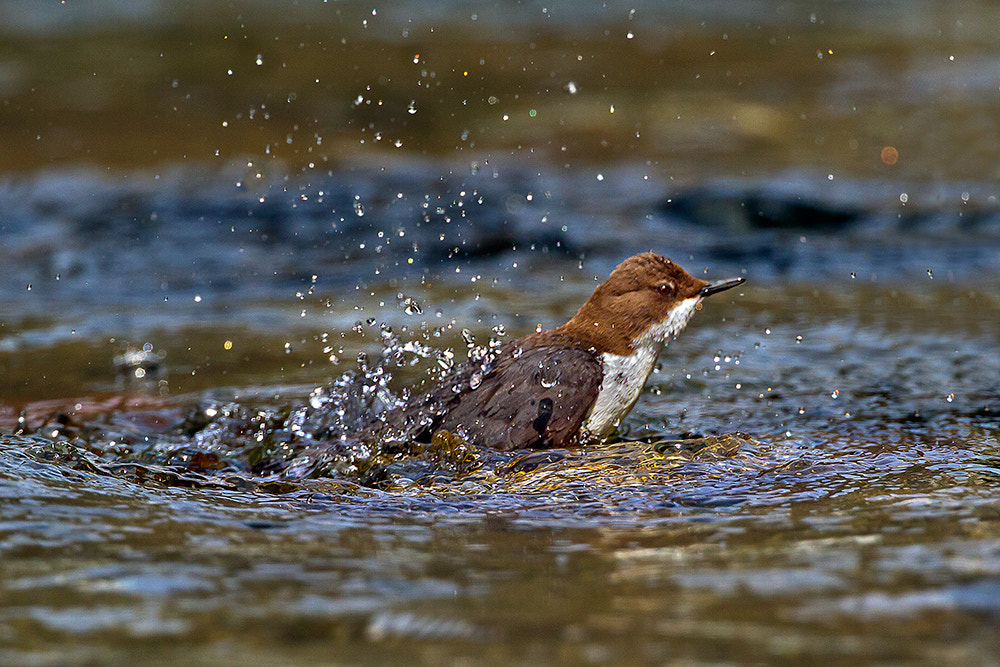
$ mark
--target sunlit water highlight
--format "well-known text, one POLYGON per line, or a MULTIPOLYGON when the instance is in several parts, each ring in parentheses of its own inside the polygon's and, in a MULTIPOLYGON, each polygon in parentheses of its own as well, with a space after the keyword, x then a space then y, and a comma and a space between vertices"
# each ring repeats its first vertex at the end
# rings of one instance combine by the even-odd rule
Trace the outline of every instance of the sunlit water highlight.
MULTIPOLYGON (((44 282, 12 302, 16 335, 0 339, 9 378, 23 378, 25 399, 7 398, 0 441, 0 575, 5 591, 0 623, 7 663, 34 659, 53 637, 85 663, 150 651, 168 637, 205 663, 245 655, 309 661, 330 651, 359 660, 373 645, 392 654, 394 637, 416 642, 423 658, 489 645, 505 658, 530 660, 566 650, 575 659, 647 660, 667 647, 693 655, 839 656, 968 660, 996 648, 1000 467, 997 294, 979 269, 996 261, 995 248, 979 231, 944 248, 963 261, 944 269, 938 237, 893 227, 879 231, 881 252, 858 251, 856 233, 878 226, 877 216, 847 232, 825 233, 747 229, 702 256, 713 277, 739 267, 745 244, 774 247, 745 268, 752 282, 706 306, 667 351, 618 441, 553 452, 497 454, 446 440, 400 455, 349 440, 319 456, 308 450, 313 436, 335 440, 465 357, 471 346, 564 322, 630 244, 609 245, 584 262, 553 243, 492 254, 469 226, 455 239, 461 258, 383 251, 316 265, 318 278, 253 280, 247 296, 227 296, 227 234, 215 236, 216 259, 200 288, 169 288, 165 307, 137 301, 128 346, 103 339, 112 320, 62 301, 86 280, 117 288, 120 267, 44 282), (377 259, 361 290, 338 288, 369 256, 377 259), (35 299, 68 306, 45 317, 23 315, 35 299), (253 637, 222 649, 211 636, 253 637), (875 276, 891 264, 896 282, 875 276)), ((182 247, 160 236, 147 246, 167 255, 182 247)), ((299 236, 278 234, 277 248, 297 249, 299 236)), ((397 205, 389 201, 365 210, 370 221, 397 205)), ((330 239, 345 246, 350 230, 338 229, 330 239)), ((672 239, 687 219, 662 226, 672 239)), ((35 256, 13 253, 31 271, 35 256)))

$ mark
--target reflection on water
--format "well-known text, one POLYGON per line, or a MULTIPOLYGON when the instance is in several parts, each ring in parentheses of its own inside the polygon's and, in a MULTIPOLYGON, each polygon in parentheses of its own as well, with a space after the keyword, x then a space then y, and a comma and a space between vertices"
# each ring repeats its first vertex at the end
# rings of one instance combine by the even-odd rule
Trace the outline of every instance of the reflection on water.
MULTIPOLYGON (((496 656, 497 661, 649 661, 672 655, 698 660, 823 660, 846 658, 974 662, 996 650, 1000 460, 998 313, 991 212, 971 226, 928 205, 913 206, 915 219, 944 221, 941 226, 899 223, 870 200, 852 209, 848 227, 816 230, 793 197, 772 196, 766 222, 738 215, 741 189, 723 185, 687 193, 686 208, 664 207, 664 191, 654 184, 637 200, 622 186, 601 204, 628 235, 591 227, 592 194, 563 207, 567 231, 546 237, 550 205, 504 195, 531 178, 512 169, 496 179, 443 181, 413 172, 401 198, 369 199, 361 224, 348 195, 327 203, 340 227, 330 228, 325 207, 306 210, 271 184, 264 191, 283 204, 270 208, 224 179, 203 181, 201 189, 72 195, 46 210, 43 184, 7 200, 24 213, 6 226, 5 257, 35 282, 11 295, 2 323, 0 425, 0 444, 1 662, 38 662, 56 643, 60 662, 114 662, 141 655, 209 663, 236 658, 290 662, 366 659, 372 650, 398 659, 496 656), (466 346, 564 322, 628 249, 646 244, 696 255, 712 277, 746 270, 750 283, 709 303, 667 352, 617 442, 552 452, 495 454, 445 442, 400 458, 347 443, 330 457, 305 457, 309 433, 343 431, 467 354, 466 346), (490 224, 517 221, 508 248, 491 242, 490 224), (561 247, 589 234, 604 235, 580 256, 561 247), (425 215, 423 191, 449 202, 425 215), (86 268, 53 277, 48 261, 86 268), (242 255, 256 243, 255 272, 247 273, 242 255), (134 250, 157 260, 146 270, 134 250), (318 404, 334 419, 313 418, 318 404), (461 217, 470 200, 477 214, 461 217)), ((385 176, 330 177, 307 192, 392 183, 400 169, 385 176)), ((811 210, 848 211, 841 199, 814 199, 811 210)), ((588 190, 549 175, 562 194, 588 190)))
MULTIPOLYGON (((359 224, 352 197, 334 198, 335 230, 322 207, 303 212, 292 196, 271 209, 230 184, 207 180, 200 191, 131 191, 127 213, 115 213, 118 194, 75 194, 41 214, 44 187, 29 188, 4 236, 6 264, 35 275, 32 291, 17 288, 0 323, 0 431, 0 463, 0 662, 39 662, 57 644, 58 662, 105 663, 149 655, 159 660, 313 662, 336 655, 359 662, 375 651, 397 659, 636 662, 663 659, 793 661, 859 659, 975 662, 996 650, 1000 460, 998 313, 992 212, 970 226, 927 205, 911 207, 918 219, 945 221, 942 226, 900 224, 869 201, 844 229, 816 230, 792 197, 773 197, 766 224, 737 215, 727 234, 705 225, 705 209, 737 211, 740 188, 690 192, 685 210, 663 208, 664 191, 650 185, 637 220, 625 187, 600 204, 629 232, 576 254, 561 247, 589 234, 617 235, 591 227, 586 198, 560 213, 568 231, 545 237, 549 206, 503 196, 525 173, 477 181, 476 216, 461 216, 473 186, 461 176, 443 185, 444 212, 423 213, 424 192, 441 192, 442 180, 412 175, 403 198, 371 199, 359 224), (347 443, 330 457, 305 457, 309 432, 329 434, 377 410, 492 336, 515 336, 564 321, 633 244, 691 251, 685 263, 710 269, 709 277, 746 270, 747 287, 711 301, 667 352, 623 430, 624 440, 575 450, 501 455, 444 442, 401 458, 347 443), (518 222, 507 249, 488 232, 495 221, 518 222), (53 277, 48 261, 85 268, 53 277), (311 417, 316 404, 332 406, 333 421, 311 417), (249 274, 242 255, 259 243, 249 274)), ((309 190, 389 183, 399 171, 384 176, 332 177, 309 190)), ((845 210, 842 201, 828 197, 811 209, 845 210)), ((550 175, 562 193, 587 191, 550 175)))
POLYGON ((765 657, 880 656, 886 659, 923 659, 955 653, 965 659, 995 649, 996 579, 1000 572, 995 491, 1000 459, 994 425, 991 436, 936 446, 920 438, 880 455, 814 439, 813 444, 723 440, 690 449, 679 443, 606 445, 527 464, 523 459, 468 479, 379 492, 323 480, 309 481, 286 493, 218 484, 180 488, 108 475, 114 468, 96 461, 91 467, 36 458, 46 446, 13 438, 3 440, 5 519, 0 547, 6 595, 2 626, 13 641, 5 657, 15 660, 42 638, 54 638, 94 659, 116 656, 122 636, 134 652, 155 637, 192 644, 199 655, 213 656, 212 634, 248 634, 233 650, 309 656, 333 646, 355 658, 389 640, 417 641, 421 651, 458 654, 491 644, 505 658, 603 655, 609 660, 648 659, 666 648, 699 657, 736 651, 765 657), (927 628, 918 639, 911 635, 913 624, 927 628), (975 472, 960 463, 979 457, 975 472))
MULTIPOLYGON (((626 427, 644 439, 532 454, 475 452, 475 464, 461 472, 433 458, 403 459, 388 466, 379 489, 361 485, 349 469, 326 468, 307 478, 254 471, 256 432, 274 439, 295 407, 309 405, 309 386, 248 393, 235 404, 172 396, 36 409, 24 425, 37 434, 0 438, 0 492, 4 497, 0 567, 5 593, 0 630, 9 639, 4 659, 19 663, 53 640, 86 663, 159 650, 167 637, 207 663, 242 655, 310 662, 335 651, 347 660, 362 660, 371 650, 408 657, 493 655, 508 660, 646 661, 667 653, 699 659, 733 656, 800 661, 845 658, 974 662, 997 649, 1000 443, 996 404, 999 355, 988 353, 996 321, 977 318, 978 300, 924 291, 895 308, 891 292, 755 294, 749 290, 720 307, 714 303, 669 350, 626 427), (189 421, 206 408, 259 430, 200 436, 189 421), (943 330, 932 314, 950 312, 952 327, 943 330), (835 307, 810 313, 813 298, 835 307)), ((377 325, 365 326, 361 336, 385 342, 377 325)))

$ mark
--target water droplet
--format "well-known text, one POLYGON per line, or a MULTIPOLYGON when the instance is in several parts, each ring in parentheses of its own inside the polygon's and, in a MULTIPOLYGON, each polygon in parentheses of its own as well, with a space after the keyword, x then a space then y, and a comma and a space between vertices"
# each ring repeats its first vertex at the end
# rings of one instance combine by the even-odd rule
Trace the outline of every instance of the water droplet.
POLYGON ((405 297, 402 302, 405 314, 412 315, 422 313, 422 309, 419 303, 411 297, 405 297))
POLYGON ((465 343, 467 347, 471 348, 475 346, 475 338, 469 329, 463 329, 461 334, 465 343))
POLYGON ((451 349, 447 349, 440 352, 436 357, 436 361, 441 368, 446 371, 452 368, 454 364, 454 354, 451 349))

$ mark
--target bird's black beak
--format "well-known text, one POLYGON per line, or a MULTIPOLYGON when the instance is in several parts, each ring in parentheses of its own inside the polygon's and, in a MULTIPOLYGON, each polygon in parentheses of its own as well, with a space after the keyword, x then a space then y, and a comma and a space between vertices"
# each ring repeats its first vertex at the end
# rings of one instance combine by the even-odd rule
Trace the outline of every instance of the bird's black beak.
POLYGON ((746 282, 746 278, 741 277, 719 280, 703 287, 699 292, 699 296, 704 297, 733 288, 746 282))

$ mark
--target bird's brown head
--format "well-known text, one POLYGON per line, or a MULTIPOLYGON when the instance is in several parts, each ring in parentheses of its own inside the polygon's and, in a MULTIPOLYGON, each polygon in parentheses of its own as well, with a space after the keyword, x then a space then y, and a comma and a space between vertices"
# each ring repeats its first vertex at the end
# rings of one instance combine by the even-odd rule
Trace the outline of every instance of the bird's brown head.
POLYGON ((626 259, 614 269, 606 281, 600 285, 572 319, 557 330, 580 340, 600 351, 620 355, 631 354, 637 341, 646 336, 653 336, 663 342, 683 329, 697 304, 706 296, 744 283, 743 277, 711 283, 694 277, 670 259, 653 252, 646 252, 626 259))

